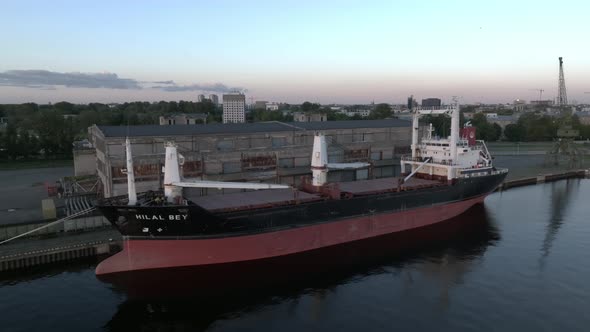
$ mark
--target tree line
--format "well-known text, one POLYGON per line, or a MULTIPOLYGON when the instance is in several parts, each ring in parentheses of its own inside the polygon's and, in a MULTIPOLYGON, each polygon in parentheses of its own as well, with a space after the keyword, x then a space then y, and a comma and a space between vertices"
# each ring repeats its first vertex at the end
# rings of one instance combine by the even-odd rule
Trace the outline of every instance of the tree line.
MULTIPOLYGON (((579 132, 579 136, 575 139, 590 139, 590 125, 586 125, 582 124, 576 115, 572 116, 565 115, 556 117, 546 115, 536 112, 525 113, 520 116, 516 123, 506 125, 504 129, 499 125, 488 120, 485 113, 475 113, 471 119, 466 119, 462 110, 460 122, 462 127, 468 120, 476 129, 476 138, 482 140, 490 142, 504 140, 513 142, 526 141, 551 141, 556 138, 558 129, 564 127, 568 126, 579 132)), ((423 124, 432 123, 435 130, 435 134, 441 137, 447 137, 450 133, 450 117, 442 116, 427 116, 420 119, 423 124)))
POLYGON ((370 120, 385 119, 394 117, 393 110, 390 104, 382 103, 373 106, 361 105, 352 105, 342 107, 346 110, 358 110, 363 109, 365 110, 370 109, 369 117, 362 117, 361 115, 357 114, 350 116, 333 109, 329 106, 323 106, 318 103, 312 103, 307 101, 299 105, 292 106, 290 110, 293 112, 316 113, 326 114, 328 121, 360 120, 370 120))
POLYGON ((557 137, 558 128, 564 128, 568 127, 578 131, 579 135, 576 139, 581 139, 585 140, 590 139, 590 125, 585 125, 581 123, 577 115, 570 116, 566 115, 555 117, 533 113, 524 113, 518 120, 516 124, 510 124, 505 127, 504 132, 506 140, 514 142, 525 141, 545 141, 552 140, 557 137))
MULTIPOLYGON (((32 103, 0 105, 0 117, 5 119, 7 123, 0 132, 0 159, 55 158, 70 158, 72 154, 72 143, 76 140, 86 138, 88 127, 95 125, 136 125, 159 124, 159 116, 178 113, 198 113, 207 114, 207 123, 215 123, 222 122, 222 109, 208 100, 200 102, 185 101, 135 102, 116 104, 93 103, 87 104, 76 104, 65 102, 43 105, 32 103)), ((248 122, 269 121, 293 121, 293 111, 326 113, 328 120, 340 120, 363 119, 359 116, 350 117, 316 103, 305 102, 300 105, 281 104, 281 109, 277 111, 255 110, 247 114, 248 122)), ((393 116, 391 106, 387 104, 378 104, 371 112, 370 119, 381 119, 393 116)), ((367 107, 358 105, 352 107, 367 107)))
MULTIPOLYGON (((129 125, 158 124, 160 115, 180 113, 200 113, 207 114, 207 123, 222 122, 222 109, 208 100, 201 102, 188 101, 136 102, 108 105, 99 103, 75 104, 65 102, 43 105, 33 103, 0 105, 0 117, 6 121, 0 128, 0 159, 42 158, 70 158, 72 154, 72 143, 76 140, 86 138, 88 127, 95 125, 129 125)), ((504 130, 497 124, 489 122, 484 113, 476 113, 470 121, 476 128, 477 138, 489 141, 504 139, 511 141, 547 141, 555 138, 559 127, 568 124, 580 132, 580 139, 590 139, 590 125, 583 125, 576 116, 557 118, 533 112, 523 114, 516 124, 508 124, 504 130)), ((392 108, 389 104, 378 104, 371 107, 369 116, 364 118, 358 115, 350 117, 329 107, 307 101, 299 105, 281 104, 280 111, 254 110, 248 114, 248 121, 293 121, 293 112, 317 112, 326 114, 329 121, 342 120, 383 119, 395 117, 392 108)), ((437 135, 444 137, 450 134, 450 118, 443 116, 422 118, 423 123, 433 123, 437 135)), ((351 105, 348 109, 367 109, 367 105, 351 105)), ((461 126, 467 121, 461 112, 461 126)))
POLYGON ((178 102, 168 102, 164 101, 152 103, 146 102, 135 102, 109 105, 100 103, 80 104, 74 104, 66 102, 59 102, 54 104, 40 105, 33 103, 0 105, 0 118, 4 119, 4 129, 0 131, 0 159, 55 158, 55 159, 72 158, 72 143, 76 140, 87 138, 88 127, 95 125, 129 125, 158 124, 160 115, 180 113, 206 113, 208 123, 221 122, 222 118, 222 110, 208 100, 201 102, 182 101, 178 102))

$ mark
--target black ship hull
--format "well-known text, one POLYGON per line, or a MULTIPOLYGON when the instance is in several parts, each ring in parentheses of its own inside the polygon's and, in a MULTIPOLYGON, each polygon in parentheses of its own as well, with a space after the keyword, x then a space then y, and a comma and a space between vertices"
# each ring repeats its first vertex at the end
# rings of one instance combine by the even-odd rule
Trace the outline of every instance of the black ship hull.
POLYGON ((430 226, 459 215, 474 205, 479 203, 503 181, 507 172, 491 172, 487 175, 460 179, 453 183, 421 189, 362 195, 355 197, 336 199, 329 199, 269 208, 213 213, 197 205, 167 206, 99 206, 103 213, 124 236, 124 250, 102 262, 96 269, 97 276, 105 281, 126 280, 140 272, 152 275, 177 271, 209 269, 214 270, 232 265, 278 260, 307 252, 324 250, 345 244, 374 239, 387 235, 430 226))
POLYGON ((121 234, 131 239, 215 238, 220 237, 239 236, 278 231, 295 227, 302 227, 372 215, 389 214, 427 207, 438 207, 442 209, 448 203, 464 201, 490 193, 503 181, 507 173, 498 173, 485 176, 458 179, 454 184, 414 190, 365 195, 346 199, 330 200, 322 200, 305 203, 259 209, 236 211, 210 212, 195 204, 181 205, 151 206, 104 205, 97 207, 121 234))

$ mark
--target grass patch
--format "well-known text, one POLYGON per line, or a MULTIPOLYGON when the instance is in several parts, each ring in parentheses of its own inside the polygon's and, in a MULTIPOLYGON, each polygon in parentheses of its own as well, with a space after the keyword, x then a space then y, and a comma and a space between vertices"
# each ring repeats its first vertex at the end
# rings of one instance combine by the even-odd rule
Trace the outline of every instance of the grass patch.
POLYGON ((56 160, 48 159, 49 160, 41 159, 33 159, 31 160, 0 160, 0 170, 10 170, 25 169, 44 168, 48 168, 65 167, 69 166, 73 167, 73 159, 54 159, 56 160))

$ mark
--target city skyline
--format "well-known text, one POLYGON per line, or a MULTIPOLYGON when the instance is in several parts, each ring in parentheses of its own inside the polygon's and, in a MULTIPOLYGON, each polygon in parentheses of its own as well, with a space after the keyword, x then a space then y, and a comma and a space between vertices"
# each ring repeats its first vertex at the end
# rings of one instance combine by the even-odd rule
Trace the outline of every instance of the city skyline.
POLYGON ((85 5, 72 1, 43 2, 39 1, 23 1, 3 5, 4 18, 0 24, 3 51, 0 57, 0 103, 47 102, 68 101, 77 103, 176 100, 196 100, 199 94, 221 94, 236 90, 247 93, 248 99, 298 103, 309 101, 325 104, 382 102, 401 103, 411 94, 417 98, 438 97, 449 103, 451 96, 460 96, 463 103, 510 102, 518 98, 528 100, 538 99, 538 89, 544 89, 543 99, 552 99, 557 95, 558 57, 562 55, 569 100, 590 103, 590 81, 590 57, 585 41, 585 14, 590 6, 582 1, 564 1, 559 4, 563 14, 556 10, 555 4, 547 1, 493 2, 466 1, 397 3, 392 1, 346 2, 284 2, 260 1, 253 3, 232 1, 204 2, 196 5, 191 2, 152 3, 107 1, 85 5))

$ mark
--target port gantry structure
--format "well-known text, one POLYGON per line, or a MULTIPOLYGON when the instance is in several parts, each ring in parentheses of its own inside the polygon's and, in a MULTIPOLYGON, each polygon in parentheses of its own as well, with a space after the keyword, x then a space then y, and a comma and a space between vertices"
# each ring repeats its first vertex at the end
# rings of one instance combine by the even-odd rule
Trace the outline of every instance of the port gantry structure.
POLYGON ((559 107, 563 107, 568 105, 566 88, 564 75, 563 68, 563 57, 559 57, 559 70, 558 89, 557 106, 559 107))

